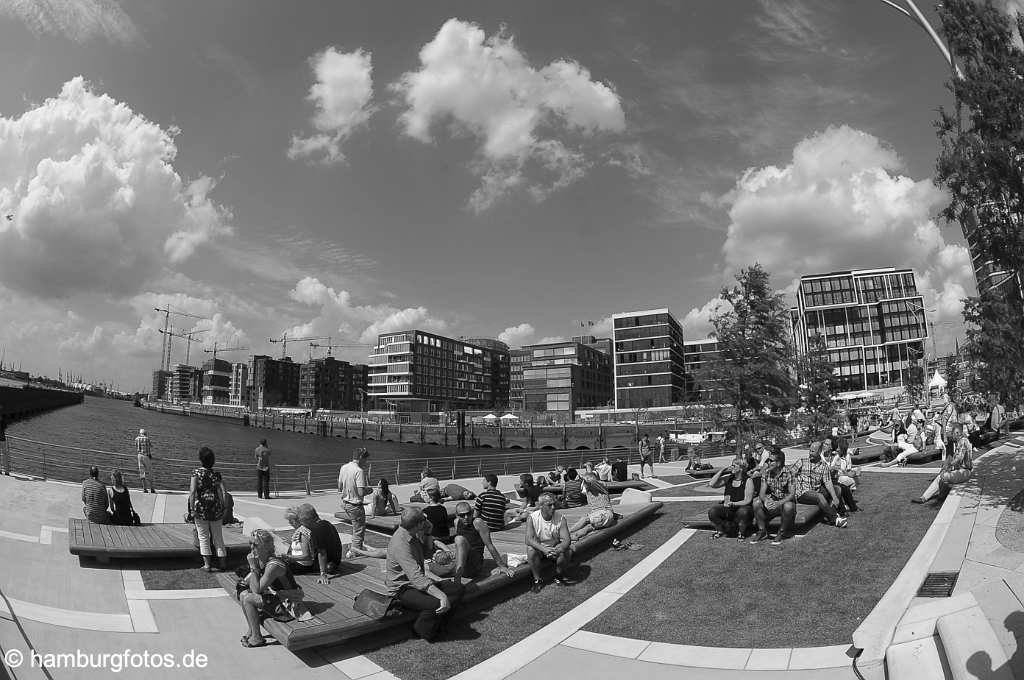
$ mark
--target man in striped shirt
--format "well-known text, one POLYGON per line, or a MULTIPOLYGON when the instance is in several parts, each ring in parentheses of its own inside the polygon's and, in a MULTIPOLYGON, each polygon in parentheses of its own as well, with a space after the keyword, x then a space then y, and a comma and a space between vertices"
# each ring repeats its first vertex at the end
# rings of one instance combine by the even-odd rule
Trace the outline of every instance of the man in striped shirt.
POLYGON ((477 496, 475 508, 477 516, 483 519, 490 531, 499 531, 505 528, 505 514, 509 501, 501 492, 497 490, 498 480, 496 474, 485 474, 484 479, 484 491, 477 496))

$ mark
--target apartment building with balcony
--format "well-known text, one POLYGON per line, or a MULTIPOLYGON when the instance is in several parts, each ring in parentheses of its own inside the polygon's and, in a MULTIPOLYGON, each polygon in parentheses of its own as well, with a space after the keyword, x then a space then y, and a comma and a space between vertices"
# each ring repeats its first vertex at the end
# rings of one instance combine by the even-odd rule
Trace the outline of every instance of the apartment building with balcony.
POLYGON ((421 412, 457 409, 492 409, 508 401, 508 394, 496 393, 496 384, 500 390, 501 379, 495 376, 496 366, 503 362, 494 353, 508 354, 507 350, 493 349, 419 330, 412 329, 394 333, 381 334, 369 358, 368 393, 377 405, 398 411, 421 412))
POLYGON ((300 365, 292 361, 290 357, 275 359, 266 355, 254 355, 249 362, 249 409, 256 410, 273 407, 299 407, 299 379, 300 365))
POLYGON ((203 404, 229 404, 232 369, 231 363, 222 359, 210 359, 201 366, 202 382, 201 394, 203 404))
POLYGON ((791 309, 792 330, 798 354, 805 354, 819 336, 824 338, 838 391, 859 391, 899 387, 906 384, 911 366, 923 366, 924 346, 928 336, 926 311, 912 270, 889 268, 845 271, 802 276, 797 293, 797 307, 791 309))
POLYGON ((352 364, 330 356, 312 360, 300 366, 299 375, 299 407, 314 411, 319 409, 334 410, 360 410, 361 406, 359 389, 366 390, 367 366, 360 364, 352 364))
POLYGON ((682 328, 668 308, 654 309, 613 314, 614 384, 615 409, 628 409, 670 406, 685 401, 686 385, 682 328))
POLYGON ((234 406, 240 406, 244 407, 248 405, 248 373, 249 367, 247 363, 241 362, 236 362, 231 365, 231 376, 229 392, 229 405, 234 406))
POLYGON ((530 351, 523 349, 510 349, 510 395, 509 399, 511 408, 523 409, 523 370, 531 355, 530 351))

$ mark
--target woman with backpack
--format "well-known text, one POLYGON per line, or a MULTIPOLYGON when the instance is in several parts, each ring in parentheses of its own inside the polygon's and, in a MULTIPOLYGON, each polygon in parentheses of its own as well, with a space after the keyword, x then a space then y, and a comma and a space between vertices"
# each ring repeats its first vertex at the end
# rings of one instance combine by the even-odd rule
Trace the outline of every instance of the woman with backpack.
POLYGON ((189 506, 192 510, 202 558, 204 563, 202 569, 207 572, 221 571, 226 568, 226 550, 222 532, 222 521, 224 512, 226 491, 219 471, 214 470, 215 456, 211 448, 203 447, 199 451, 199 459, 202 467, 197 468, 193 471, 190 483, 189 506), (212 566, 212 557, 215 550, 218 558, 218 567, 212 566))

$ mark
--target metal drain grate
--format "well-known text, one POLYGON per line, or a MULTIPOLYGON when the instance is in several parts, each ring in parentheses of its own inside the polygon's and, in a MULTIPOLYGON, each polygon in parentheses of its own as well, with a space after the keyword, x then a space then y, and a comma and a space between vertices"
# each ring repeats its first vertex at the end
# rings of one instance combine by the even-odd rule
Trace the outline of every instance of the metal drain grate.
POLYGON ((917 597, 943 598, 951 596, 959 576, 959 572, 935 572, 927 575, 924 580, 917 593, 917 597))

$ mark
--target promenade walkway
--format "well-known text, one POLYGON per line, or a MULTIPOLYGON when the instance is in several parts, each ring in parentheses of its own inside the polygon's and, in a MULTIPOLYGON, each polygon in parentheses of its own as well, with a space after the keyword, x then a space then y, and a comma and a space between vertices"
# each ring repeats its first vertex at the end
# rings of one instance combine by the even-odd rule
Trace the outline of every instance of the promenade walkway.
MULTIPOLYGON (((0 546, 5 562, 0 574, 0 644, 6 654, 29 654, 28 639, 39 654, 83 653, 106 669, 51 668, 51 678, 99 678, 114 674, 115 666, 128 665, 117 677, 157 679, 162 678, 288 677, 385 680, 396 676, 344 645, 294 653, 278 646, 246 651, 237 642, 245 627, 238 606, 220 589, 146 591, 139 571, 93 564, 84 569, 67 551, 67 517, 81 515, 80 488, 77 484, 36 481, 0 476, 0 546), (131 668, 146 653, 160 656, 161 667, 131 668)), ((849 640, 825 647, 773 649, 714 648, 678 645, 592 633, 583 629, 694 536, 693 530, 679 529, 616 580, 546 626, 475 667, 465 669, 457 678, 587 677, 591 679, 632 677, 657 678, 855 678, 849 640)), ((1024 454, 1024 437, 1012 436, 981 460, 971 487, 950 497, 929 533, 891 590, 872 624, 883 655, 890 639, 937 602, 913 597, 925 574, 940 568, 960 572, 954 596, 984 591, 993 584, 1006 584, 1016 596, 1024 596, 1024 454)), ((309 501, 327 518, 340 507, 336 493, 261 500, 242 492, 236 494, 236 515, 261 518, 274 526, 283 526, 282 511, 290 505, 309 501)), ((179 521, 185 509, 185 494, 133 494, 133 502, 145 521, 179 521)), ((1015 634, 1004 626, 1006 610, 1024 611, 1018 599, 991 610, 989 622, 1009 647, 1015 634)), ((18 668, 8 668, 17 679, 48 677, 26 659, 18 668)), ((660 478, 683 474, 685 462, 656 466, 660 478)), ((893 469, 864 473, 920 475, 922 489, 930 472, 893 469)), ((880 678, 878 664, 861 669, 867 677, 880 678)), ((655 487, 686 489, 655 478, 655 487)), ((400 498, 408 498, 409 485, 395 488, 400 498)), ((473 479, 460 482, 475 491, 480 481, 473 479)), ((501 488, 512 488, 513 476, 501 479, 501 488)), ((894 503, 907 503, 909 498, 893 498, 894 503)), ((686 606, 661 602, 651 606, 686 606)))

